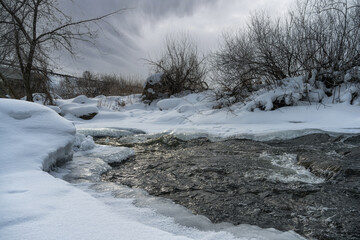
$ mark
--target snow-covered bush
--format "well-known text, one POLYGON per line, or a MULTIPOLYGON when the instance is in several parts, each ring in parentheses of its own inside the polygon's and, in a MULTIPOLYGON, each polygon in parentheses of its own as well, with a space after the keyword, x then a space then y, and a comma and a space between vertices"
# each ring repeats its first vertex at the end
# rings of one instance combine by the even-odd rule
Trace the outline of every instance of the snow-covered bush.
POLYGON ((280 86, 273 85, 268 88, 261 89, 255 92, 244 101, 246 109, 250 111, 257 109, 268 111, 277 109, 278 108, 286 106, 293 106, 302 103, 318 104, 343 103, 356 105, 360 105, 360 83, 344 83, 333 89, 333 94, 327 95, 328 90, 322 82, 315 80, 312 84, 308 83, 313 80, 308 80, 306 76, 302 77, 288 78, 282 80, 282 85, 280 86))
POLYGON ((321 102, 324 98, 332 96, 334 102, 342 102, 349 98, 351 103, 356 102, 358 93, 356 84, 360 82, 359 68, 360 64, 360 6, 356 0, 342 0, 338 1, 330 0, 310 0, 301 2, 285 17, 278 19, 274 19, 262 12, 258 12, 251 17, 248 27, 235 33, 231 33, 223 35, 223 43, 219 51, 214 54, 212 60, 213 80, 221 90, 219 96, 231 98, 236 102, 243 102, 249 97, 260 90, 277 88, 284 84, 284 79, 300 76, 305 76, 304 97, 307 101, 321 102), (353 89, 347 92, 347 97, 342 97, 343 88, 353 89))
POLYGON ((170 96, 170 92, 164 80, 164 74, 162 73, 156 73, 148 77, 144 85, 144 88, 142 93, 142 97, 145 102, 151 102, 157 99, 159 99, 166 98, 170 96))

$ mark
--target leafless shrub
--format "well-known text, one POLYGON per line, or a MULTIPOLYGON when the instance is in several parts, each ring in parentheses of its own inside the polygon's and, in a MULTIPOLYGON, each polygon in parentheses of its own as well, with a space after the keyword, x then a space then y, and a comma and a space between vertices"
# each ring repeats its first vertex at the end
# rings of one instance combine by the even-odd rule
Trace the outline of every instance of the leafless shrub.
MULTIPOLYGON (((308 76, 308 83, 312 85, 321 83, 325 85, 326 92, 329 96, 341 84, 345 82, 345 75, 350 73, 354 67, 360 66, 360 5, 359 0, 308 0, 299 1, 295 9, 289 12, 288 17, 272 19, 263 12, 258 12, 253 15, 247 27, 235 34, 224 34, 222 46, 212 57, 212 79, 228 96, 235 97, 233 101, 241 101, 252 93, 260 88, 282 84, 282 79, 302 75, 308 76)), ((360 82, 360 78, 354 75, 351 80, 360 82)))
POLYGON ((162 73, 162 84, 167 93, 171 95, 187 90, 193 92, 198 91, 202 91, 208 88, 208 87, 205 81, 205 77, 207 72, 205 64, 205 58, 201 56, 193 40, 186 34, 180 34, 172 36, 168 36, 165 41, 165 48, 160 58, 156 60, 146 60, 153 68, 155 73, 162 73))

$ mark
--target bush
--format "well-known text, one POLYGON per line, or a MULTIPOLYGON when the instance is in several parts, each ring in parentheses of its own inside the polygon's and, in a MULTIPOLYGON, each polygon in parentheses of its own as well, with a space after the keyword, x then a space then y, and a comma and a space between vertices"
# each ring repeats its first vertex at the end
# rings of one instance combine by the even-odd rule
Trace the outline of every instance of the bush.
POLYGON ((360 79, 358 75, 352 73, 356 67, 360 65, 360 6, 358 0, 310 0, 297 3, 297 7, 284 18, 272 19, 263 12, 259 12, 253 15, 247 28, 235 34, 224 34, 222 47, 213 55, 211 63, 214 70, 212 74, 213 82, 219 86, 222 92, 236 101, 243 101, 254 92, 267 87, 276 87, 283 84, 283 79, 299 76, 305 76, 306 82, 312 87, 321 88, 329 96, 334 96, 334 92, 343 84, 348 82, 359 83, 360 79))
POLYGON ((202 91, 208 88, 205 78, 207 70, 204 62, 206 58, 201 57, 195 44, 186 34, 166 38, 164 51, 161 57, 157 60, 146 60, 153 68, 155 73, 162 74, 161 84, 163 85, 163 91, 170 95, 186 91, 194 92, 198 91, 202 91))
POLYGON ((73 98, 80 95, 84 95, 88 97, 95 97, 100 95, 113 96, 123 96, 132 94, 141 93, 143 85, 141 81, 134 77, 124 77, 120 75, 112 74, 95 74, 88 71, 84 71, 82 78, 70 78, 68 77, 62 80, 59 85, 55 90, 56 93, 63 98, 73 98))

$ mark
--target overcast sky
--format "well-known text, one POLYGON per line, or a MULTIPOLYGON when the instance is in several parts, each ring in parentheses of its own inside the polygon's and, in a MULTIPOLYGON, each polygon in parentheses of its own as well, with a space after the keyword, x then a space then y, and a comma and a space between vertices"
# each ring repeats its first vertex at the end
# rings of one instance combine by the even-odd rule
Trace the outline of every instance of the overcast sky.
POLYGON ((96 46, 82 43, 77 44, 77 56, 74 60, 64 54, 61 60, 62 70, 67 73, 78 74, 86 70, 103 73, 117 73, 127 75, 137 75, 144 79, 149 73, 149 67, 145 63, 144 58, 155 58, 160 55, 164 40, 166 35, 181 32, 187 32, 195 39, 200 49, 204 52, 214 51, 218 47, 223 32, 234 31, 245 24, 251 13, 257 10, 265 10, 272 14, 284 14, 289 6, 293 4, 294 0, 77 0, 69 1, 61 0, 61 7, 75 19, 89 18, 105 14, 120 8, 127 8, 129 9, 106 20, 109 24, 102 24, 102 28, 96 41, 96 46))

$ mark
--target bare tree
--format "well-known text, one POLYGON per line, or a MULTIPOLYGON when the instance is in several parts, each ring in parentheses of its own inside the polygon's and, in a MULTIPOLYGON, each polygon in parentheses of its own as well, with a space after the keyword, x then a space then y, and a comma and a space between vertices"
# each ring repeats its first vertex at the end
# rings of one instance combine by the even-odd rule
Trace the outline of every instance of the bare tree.
POLYGON ((121 9, 99 17, 77 21, 75 21, 61 10, 57 0, 0 0, 0 12, 1 17, 0 22, 2 33, 1 38, 6 40, 4 45, 1 45, 1 51, 9 50, 10 54, 4 59, 7 62, 14 62, 20 69, 23 77, 27 100, 33 101, 31 85, 33 72, 40 69, 43 63, 51 59, 50 53, 55 49, 62 49, 74 54, 73 41, 90 41, 95 38, 96 31, 92 30, 90 24, 98 22, 109 16, 124 11, 121 9))
POLYGON ((201 91, 208 88, 208 87, 205 81, 205 77, 207 72, 205 64, 205 58, 201 57, 197 47, 192 39, 186 34, 180 34, 172 36, 168 36, 165 41, 165 48, 160 58, 156 60, 147 60, 148 63, 153 66, 155 73, 163 73, 163 83, 166 90, 170 95, 178 93, 186 90, 193 91, 201 91))
POLYGON ((356 66, 360 66, 360 0, 310 0, 298 3, 297 12, 292 13, 294 23, 294 27, 298 30, 297 43, 298 47, 304 50, 305 54, 299 54, 299 62, 305 71, 309 72, 315 69, 317 72, 317 78, 322 81, 329 87, 335 87, 343 82, 343 76, 347 71, 356 66))

